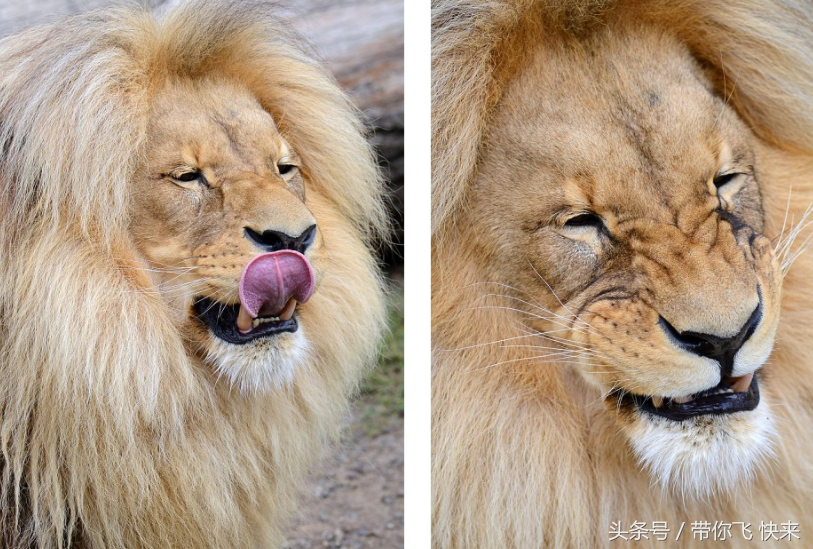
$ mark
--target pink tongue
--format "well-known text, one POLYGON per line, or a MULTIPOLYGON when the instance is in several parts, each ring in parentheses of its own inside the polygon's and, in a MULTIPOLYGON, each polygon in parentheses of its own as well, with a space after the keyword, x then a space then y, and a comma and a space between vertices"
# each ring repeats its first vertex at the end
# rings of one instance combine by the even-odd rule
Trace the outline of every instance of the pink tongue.
POLYGON ((291 298, 300 303, 307 301, 314 291, 315 277, 309 261, 300 253, 288 249, 259 255, 249 262, 242 273, 239 285, 239 294, 242 307, 254 318, 263 315, 276 315, 282 311, 291 298))

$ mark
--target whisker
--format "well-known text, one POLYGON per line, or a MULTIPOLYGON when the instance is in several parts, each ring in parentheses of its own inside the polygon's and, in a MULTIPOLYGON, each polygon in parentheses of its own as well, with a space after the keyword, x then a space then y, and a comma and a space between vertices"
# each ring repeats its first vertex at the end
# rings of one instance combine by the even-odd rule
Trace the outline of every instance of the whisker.
POLYGON ((550 347, 539 345, 505 345, 501 348, 523 348, 540 349, 557 350, 569 352, 574 354, 574 356, 595 356, 600 358, 599 354, 594 354, 591 350, 569 349, 564 349, 560 347, 550 347))
POLYGON ((482 297, 493 297, 508 298, 538 309, 544 312, 552 315, 556 318, 558 318, 568 323, 567 327, 574 326, 577 322, 589 329, 589 324, 577 317, 570 318, 558 314, 543 306, 537 304, 533 304, 519 298, 518 297, 505 294, 486 294, 482 297))
MULTIPOLYGON (((561 300, 555 292, 549 283, 544 279, 532 263, 528 259, 528 262, 532 269, 539 279, 543 281, 554 297, 565 310, 574 318, 578 318, 578 316, 571 311, 561 300)), ((592 326, 587 321, 581 320, 586 324, 592 328, 592 326)))
POLYGON ((568 329, 571 329, 570 325, 550 317, 547 317, 531 312, 512 307, 492 305, 494 306, 473 307, 468 310, 487 310, 491 309, 502 310, 507 310, 517 312, 532 317, 550 322, 568 329))
POLYGON ((791 200, 792 192, 792 184, 789 190, 785 213, 780 234, 777 238, 778 240, 774 250, 775 253, 784 236, 785 229, 790 209, 791 200))
POLYGON ((525 334, 523 335, 510 337, 502 339, 459 347, 452 349, 440 349, 439 352, 453 352, 460 351, 497 344, 509 341, 526 338, 534 337, 534 334, 525 334))
POLYGON ((548 336, 543 332, 531 332, 534 336, 542 338, 561 345, 568 345, 582 351, 590 352, 597 357, 607 361, 613 361, 608 357, 604 356, 591 348, 585 345, 580 344, 568 339, 554 336, 548 336))
POLYGON ((791 223, 792 227, 787 234, 777 245, 775 249, 775 253, 780 263, 780 268, 782 272, 782 277, 786 275, 790 267, 809 247, 813 233, 809 233, 795 250, 792 249, 795 242, 801 234, 808 228, 813 225, 813 219, 809 219, 813 213, 813 203, 806 209, 798 223, 794 224, 791 216, 791 223))
POLYGON ((540 360, 553 359, 550 364, 573 364, 585 366, 595 366, 595 364, 589 362, 576 360, 560 360, 560 356, 565 359, 570 358, 567 354, 559 353, 548 353, 548 354, 524 357, 518 357, 490 364, 489 365, 477 368, 476 370, 481 370, 490 369, 502 365, 526 361, 540 360))
POLYGON ((135 288, 131 290, 131 292, 149 295, 166 295, 178 292, 196 289, 200 287, 201 288, 206 286, 207 282, 206 280, 198 280, 196 281, 191 281, 179 284, 166 286, 157 286, 153 289, 149 288, 135 288))

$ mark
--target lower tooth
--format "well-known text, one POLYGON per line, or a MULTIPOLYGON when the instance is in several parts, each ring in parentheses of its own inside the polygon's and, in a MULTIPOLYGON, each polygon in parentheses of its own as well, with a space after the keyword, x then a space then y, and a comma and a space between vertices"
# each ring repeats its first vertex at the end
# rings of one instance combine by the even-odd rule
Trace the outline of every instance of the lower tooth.
MULTIPOLYGON (((267 323, 280 321, 280 317, 276 316, 270 317, 258 317, 251 320, 251 327, 256 328, 261 325, 267 323)), ((242 333, 248 333, 249 329, 246 325, 248 322, 248 314, 243 314, 244 309, 241 306, 241 311, 237 321, 238 327, 242 333), (247 318, 243 318, 244 315, 247 318)), ((295 300, 293 303, 295 304, 295 300)))
POLYGON ((293 298, 290 298, 286 304, 284 308, 279 314, 279 318, 287 321, 292 318, 297 305, 297 301, 293 298))
POLYGON ((675 397, 671 400, 675 403, 680 404, 684 404, 692 401, 694 397, 688 396, 686 397, 675 397))
POLYGON ((253 320, 253 326, 256 327, 262 324, 279 321, 279 317, 265 317, 261 318, 258 318, 253 320))
POLYGON ((241 304, 236 322, 238 329, 241 333, 248 333, 251 328, 253 323, 256 319, 250 314, 245 306, 241 304))
POLYGON ((751 373, 746 375, 735 378, 729 378, 728 383, 733 392, 738 393, 744 392, 749 389, 754 376, 755 374, 751 373))

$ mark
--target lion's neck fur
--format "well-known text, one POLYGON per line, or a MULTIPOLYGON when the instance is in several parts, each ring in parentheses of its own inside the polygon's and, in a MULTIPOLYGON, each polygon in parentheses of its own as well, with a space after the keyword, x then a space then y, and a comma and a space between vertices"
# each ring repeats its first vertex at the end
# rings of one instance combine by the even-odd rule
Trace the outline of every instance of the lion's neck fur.
MULTIPOLYGON (((809 400, 813 387, 809 366, 813 359, 806 337, 813 305, 813 283, 807 275, 813 268, 813 254, 801 255, 788 274, 784 286, 783 317, 776 346, 763 375, 779 432, 775 458, 767 463, 753 484, 701 501, 662 489, 638 464, 624 435, 608 415, 600 392, 586 382, 573 366, 537 358, 548 351, 530 347, 528 339, 506 339, 528 334, 513 303, 498 296, 511 291, 491 272, 474 239, 464 237, 435 248, 433 279, 433 344, 435 349, 433 385, 434 533, 438 547, 548 547, 552 548, 609 547, 609 532, 612 521, 629 526, 635 521, 668 521, 674 537, 682 521, 689 529, 681 547, 704 547, 692 538, 690 524, 695 521, 750 522, 756 535, 761 521, 804 523, 813 500, 813 469, 807 457, 813 449, 804 434, 813 420, 809 400)), ((791 212, 798 219, 806 204, 813 203, 813 189, 807 180, 813 158, 793 156, 765 147, 761 154, 763 177, 780 185, 766 200, 768 234, 780 234, 790 185, 794 185, 791 212)), ((750 546, 736 534, 727 547, 750 546)))
MULTIPOLYGON (((313 360, 298 370, 290 388, 257 394, 244 394, 224 380, 215 379, 210 367, 191 361, 159 295, 148 287, 138 287, 143 273, 107 263, 81 243, 50 241, 29 242, 29 253, 2 261, 3 273, 16 272, 12 288, 3 287, 21 303, 43 305, 35 309, 9 304, 0 349, 3 359, 3 420, 0 436, 5 461, 2 490, 7 502, 19 496, 31 515, 14 517, 16 505, 4 505, 4 524, 19 520, 19 528, 43 547, 55 547, 53 534, 80 524, 98 526, 65 533, 65 539, 81 539, 91 547, 236 547, 283 539, 279 528, 290 513, 305 473, 327 442, 334 440, 345 416, 347 397, 375 348, 374 341, 355 341, 378 331, 380 294, 368 257, 360 250, 331 273, 336 278, 325 282, 313 299, 320 302, 325 319, 312 326, 332 333, 325 343, 314 341, 313 360), (335 327, 330 319, 342 317, 346 297, 340 284, 359 276, 369 288, 371 301, 358 314, 372 322, 358 333, 351 327, 335 327), (48 268, 28 262, 27 256, 50 258, 48 268)), ((346 251, 360 247, 357 241, 340 242, 346 251)))

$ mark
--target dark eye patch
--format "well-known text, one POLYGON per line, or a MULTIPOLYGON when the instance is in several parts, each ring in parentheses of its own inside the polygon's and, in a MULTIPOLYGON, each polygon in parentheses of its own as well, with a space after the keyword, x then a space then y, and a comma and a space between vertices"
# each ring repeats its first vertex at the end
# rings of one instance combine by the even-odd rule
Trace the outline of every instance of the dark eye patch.
POLYGON ((175 179, 182 182, 190 182, 201 179, 203 176, 200 171, 192 171, 190 172, 186 172, 175 176, 175 179))
POLYGON ((584 212, 568 219, 564 224, 567 227, 575 228, 580 227, 586 227, 603 228, 604 224, 602 219, 597 214, 590 212, 584 212))
POLYGON ((739 176, 744 174, 737 172, 731 172, 733 173, 722 174, 715 176, 713 180, 714 185, 718 189, 731 182, 739 176))

